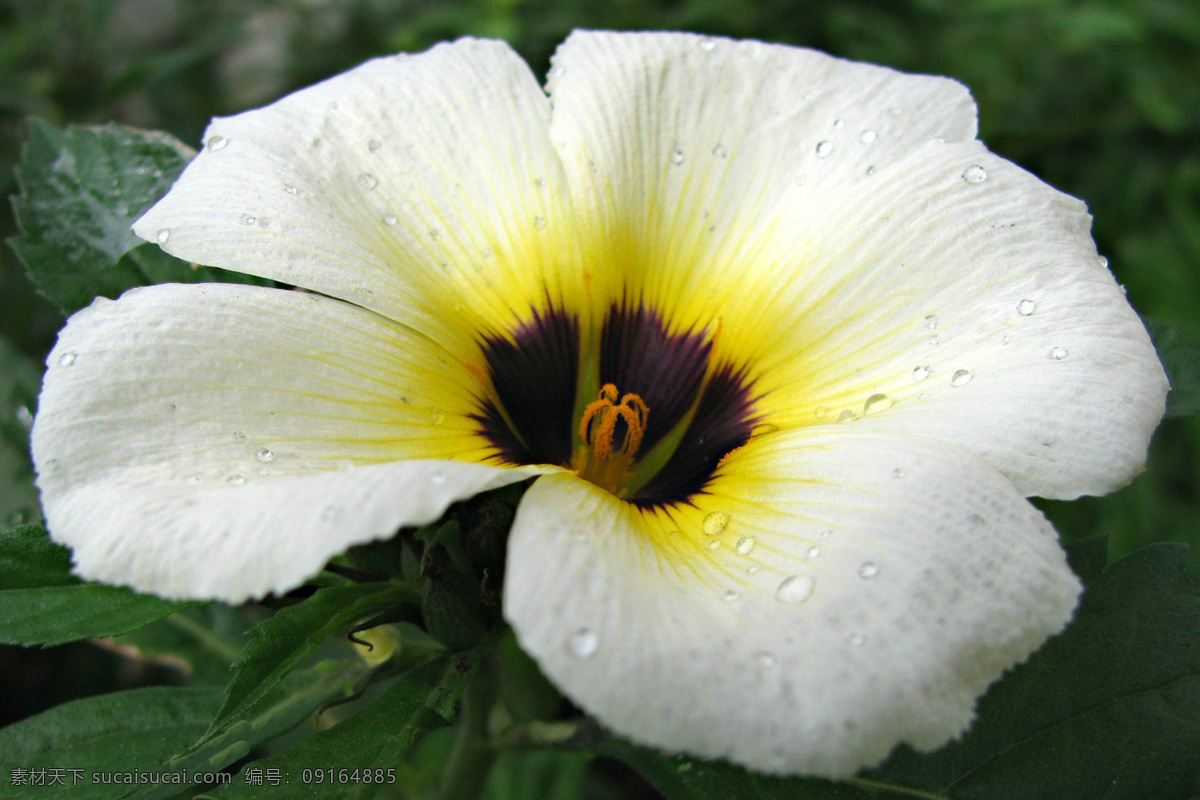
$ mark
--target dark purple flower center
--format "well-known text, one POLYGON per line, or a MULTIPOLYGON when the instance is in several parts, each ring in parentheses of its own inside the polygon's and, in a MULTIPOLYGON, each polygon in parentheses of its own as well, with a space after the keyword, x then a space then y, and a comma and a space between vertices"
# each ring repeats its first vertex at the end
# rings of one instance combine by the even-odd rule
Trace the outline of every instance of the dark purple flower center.
POLYGON ((712 338, 703 331, 670 332, 661 315, 641 305, 611 305, 595 343, 585 343, 578 318, 553 307, 535 314, 509 336, 487 336, 480 342, 494 392, 480 399, 475 418, 500 461, 515 465, 551 463, 572 468, 582 476, 639 506, 654 507, 683 503, 703 492, 724 456, 747 442, 758 420, 753 407, 753 385, 745 367, 712 359, 712 338))

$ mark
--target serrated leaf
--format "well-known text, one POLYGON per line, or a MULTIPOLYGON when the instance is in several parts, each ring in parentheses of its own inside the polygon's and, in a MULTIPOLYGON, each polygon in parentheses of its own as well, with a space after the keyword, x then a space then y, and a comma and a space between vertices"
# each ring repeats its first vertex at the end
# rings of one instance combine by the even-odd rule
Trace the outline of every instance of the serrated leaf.
POLYGON ((171 256, 134 235, 130 225, 167 192, 194 152, 165 133, 143 131, 112 124, 102 128, 58 127, 34 118, 16 175, 22 192, 12 200, 22 235, 9 240, 42 293, 67 314, 88 305, 97 295, 114 298, 129 288, 153 283, 214 281, 264 283, 258 279, 223 270, 195 266, 171 256))
POLYGON ((300 742, 277 756, 253 762, 243 772, 243 780, 201 796, 218 800, 315 800, 319 798, 346 798, 365 783, 340 781, 304 782, 305 771, 333 769, 335 779, 339 769, 353 770, 394 768, 407 754, 423 733, 446 724, 445 709, 451 708, 471 677, 474 665, 458 663, 449 667, 450 658, 439 658, 418 665, 405 672, 376 700, 354 716, 300 742), (265 779, 258 783, 249 783, 277 769, 280 782, 275 786, 265 779))
POLYGON ((250 639, 234 664, 235 674, 228 688, 225 701, 204 741, 217 735, 230 723, 246 714, 290 672, 301 664, 330 635, 360 620, 371 617, 389 607, 412 599, 413 590, 403 584, 381 582, 322 588, 304 601, 283 609, 251 630, 250 639))
POLYGON ((104 637, 124 633, 183 609, 202 604, 174 602, 117 587, 83 581, 71 574, 69 550, 50 541, 41 525, 26 525, 0 533, 0 642, 31 645, 51 645, 83 639, 104 637))
POLYGON ((1200 412, 1200 333, 1176 323, 1159 320, 1144 320, 1172 385, 1167 401, 1166 416, 1184 416, 1200 412))
POLYGON ((220 703, 221 691, 209 688, 153 687, 97 696, 69 702, 0 730, 0 770, 6 799, 70 797, 74 800, 106 800, 125 796, 132 788, 127 784, 94 780, 96 773, 162 772, 162 762, 200 735, 220 703), (37 768, 78 769, 79 774, 64 772, 65 786, 22 785, 19 771, 37 768))
POLYGON ((978 718, 963 738, 927 756, 902 747, 884 765, 843 782, 761 776, 726 763, 668 756, 621 741, 605 739, 595 746, 598 751, 624 761, 646 777, 669 800, 734 800, 766 798, 803 798, 807 800, 861 800, 885 798, 1065 800, 1187 800, 1200 784, 1200 570, 1187 568, 1187 547, 1160 543, 1138 551, 1104 570, 1105 542, 1086 539, 1069 547, 1072 564, 1088 586, 1070 628, 1000 680, 980 701, 978 718))
POLYGON ((37 521, 39 517, 39 503, 29 445, 29 435, 36 409, 36 402, 40 385, 40 370, 36 363, 18 350, 4 338, 0 336, 0 529, 37 521))
MULTIPOLYGON (((247 756, 254 747, 301 724, 328 701, 347 695, 369 669, 362 660, 325 661, 313 667, 293 672, 273 688, 249 715, 226 727, 223 733, 207 740, 205 744, 169 759, 161 769, 170 772, 198 773, 221 771, 247 756)), ((129 795, 130 800, 159 800, 173 796, 177 788, 146 786, 129 795)))

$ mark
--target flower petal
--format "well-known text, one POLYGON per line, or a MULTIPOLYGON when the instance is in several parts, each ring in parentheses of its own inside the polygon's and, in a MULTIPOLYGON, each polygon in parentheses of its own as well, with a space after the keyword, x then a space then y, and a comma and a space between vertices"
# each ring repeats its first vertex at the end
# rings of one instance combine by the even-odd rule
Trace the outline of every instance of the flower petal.
POLYGON ((527 316, 531 302, 567 291, 557 284, 555 271, 571 241, 560 232, 567 218, 562 172, 548 139, 549 102, 525 63, 503 42, 468 40, 438 46, 423 54, 378 59, 258 110, 214 120, 206 133, 206 145, 166 197, 135 224, 135 232, 183 258, 270 278, 353 302, 436 335, 452 349, 464 344, 463 332, 481 325, 456 325, 457 320, 506 321, 527 316))
POLYGON ((212 597, 232 602, 293 587, 351 545, 392 535, 399 526, 423 524, 438 518, 451 502, 539 473, 538 469, 512 470, 480 464, 490 452, 470 416, 476 376, 411 330, 354 306, 314 294, 211 283, 203 286, 164 285, 130 292, 117 301, 100 300, 71 318, 51 355, 33 433, 33 450, 49 529, 55 539, 73 547, 79 574, 172 597, 212 597))
POLYGON ((866 178, 867 167, 878 160, 895 160, 933 138, 970 141, 975 135, 975 106, 964 86, 946 78, 907 75, 885 68, 842 60, 801 48, 670 33, 629 34, 576 32, 556 52, 547 87, 555 102, 552 136, 570 177, 578 216, 599 227, 587 239, 595 244, 592 261, 624 265, 621 270, 596 271, 596 286, 616 297, 644 295, 651 305, 666 311, 680 326, 709 324, 720 295, 714 291, 713 273, 736 281, 776 220, 775 205, 801 183, 824 204, 866 178), (839 158, 826 158, 833 147, 839 158))
POLYGON ((759 437, 729 459, 696 505, 645 513, 569 475, 545 475, 527 491, 513 526, 506 577, 505 612, 522 646, 569 696, 613 729, 646 744, 735 761, 757 770, 843 777, 883 759, 900 741, 931 750, 961 732, 972 718, 975 700, 1004 670, 1023 659, 1068 621, 1080 590, 1049 524, 997 472, 964 451, 928 440, 857 429, 811 428, 759 437))

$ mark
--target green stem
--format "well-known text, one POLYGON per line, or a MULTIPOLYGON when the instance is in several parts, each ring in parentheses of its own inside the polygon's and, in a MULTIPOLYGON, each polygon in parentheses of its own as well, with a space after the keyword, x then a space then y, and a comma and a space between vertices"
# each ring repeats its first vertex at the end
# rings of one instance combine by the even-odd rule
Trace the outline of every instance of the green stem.
POLYGON ((497 672, 494 653, 487 653, 463 694, 457 721, 457 737, 442 776, 438 796, 439 800, 476 800, 483 796, 496 755, 495 749, 489 745, 488 724, 490 713, 497 696, 497 672))

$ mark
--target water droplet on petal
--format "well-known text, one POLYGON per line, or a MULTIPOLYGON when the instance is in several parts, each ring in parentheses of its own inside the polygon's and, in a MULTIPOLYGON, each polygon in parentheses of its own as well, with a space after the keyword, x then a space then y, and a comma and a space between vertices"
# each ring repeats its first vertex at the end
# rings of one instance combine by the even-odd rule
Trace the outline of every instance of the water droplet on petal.
POLYGON ((432 240, 436 241, 440 240, 442 235, 439 229, 434 228, 429 230, 429 236, 432 240))
POLYGON ((902 468, 898 467, 893 470, 893 477, 899 479, 905 477, 906 471, 902 468))
POLYGON ((708 550, 713 551, 720 549, 722 543, 718 540, 713 540, 708 543, 707 548, 708 550))
POLYGON ((755 661, 762 666, 773 666, 776 662, 776 657, 773 653, 766 651, 759 651, 754 656, 755 661))
POLYGON ((792 575, 784 579, 776 589, 776 598, 782 602, 793 603, 801 603, 810 598, 815 588, 815 582, 811 577, 805 576, 792 575))
POLYGON ((899 116, 903 113, 903 109, 898 106, 893 106, 888 109, 888 113, 894 116, 899 116))
POLYGON ((440 472, 436 472, 431 474, 429 480, 430 483, 435 486, 444 484, 446 480, 446 476, 440 472))
POLYGON ((868 129, 861 132, 859 139, 862 144, 871 144, 877 139, 877 132, 868 129))
POLYGON ((850 643, 855 646, 860 646, 864 644, 866 640, 866 638, 864 634, 856 632, 850 636, 850 643))
POLYGON ((818 539, 826 539, 832 534, 832 530, 828 529, 821 531, 818 535, 818 539))
POLYGON ((547 221, 545 217, 541 216, 535 216, 533 221, 533 225, 535 230, 542 231, 546 229, 547 225, 547 221))
POLYGON ((939 321, 936 315, 931 314, 924 317, 923 323, 925 328, 930 330, 937 329, 939 325, 939 321))
POLYGON ((683 164, 685 159, 685 153, 681 150, 676 150, 671 154, 671 159, 672 163, 678 166, 683 164))
POLYGON ((757 574, 761 568, 759 565, 751 565, 746 568, 746 572, 751 575, 757 574))
POLYGON ((255 456, 258 461, 262 463, 268 463, 274 460, 275 456, 271 450, 267 448, 261 448, 256 451, 255 456))
POLYGON ((852 410, 846 409, 838 414, 837 421, 841 423, 848 423, 853 421, 857 418, 852 410))
POLYGON ((738 554, 744 556, 749 554, 753 550, 756 543, 755 539, 751 537, 743 537, 737 541, 735 549, 738 554))
POLYGON ((700 40, 698 45, 703 51, 710 52, 714 50, 716 46, 716 41, 706 37, 700 40))
POLYGON ((241 224, 249 226, 253 226, 257 221, 256 216, 249 214, 242 214, 240 218, 241 224))
POLYGON ((1017 310, 1020 315, 1025 316, 1029 316, 1033 314, 1037 307, 1037 303, 1030 299, 1022 299, 1017 305, 1017 310))
POLYGON ((219 151, 228 145, 228 139, 220 135, 213 135, 206 141, 206 148, 211 151, 219 151))
POLYGON ((232 486, 241 486, 245 484, 245 479, 242 475, 238 474, 232 474, 227 479, 227 483, 232 486))
POLYGON ((714 511, 705 516, 702 523, 702 528, 705 533, 709 535, 716 535, 724 531, 730 520, 730 514, 720 511, 714 511))
POLYGON ((1055 347, 1048 352, 1048 357, 1053 360, 1064 360, 1069 354, 1069 350, 1059 347, 1055 347))
POLYGON ((824 159, 831 155, 834 149, 834 144, 828 140, 821 140, 816 146, 815 150, 817 158, 824 159))
POLYGON ((816 558, 820 556, 821 551, 819 547, 814 545, 806 549, 805 557, 808 561, 816 558))
POLYGON ((923 381, 929 377, 931 370, 930 366, 925 365, 914 368, 912 375, 914 381, 923 381))
POLYGON ((564 66, 556 65, 550 69, 548 73, 550 77, 560 77, 564 75, 566 71, 564 66))
POLYGON ((430 421, 432 425, 439 426, 444 423, 445 419, 444 413, 440 411, 433 411, 430 416, 430 421))
POLYGON ((862 563, 859 568, 858 571, 859 576, 864 579, 869 579, 878 574, 879 570, 878 566, 874 562, 868 561, 862 563))
POLYGON ((233 433, 232 435, 235 440, 241 442, 245 441, 247 439, 247 435, 243 432, 238 431, 233 433))
POLYGON ((740 595, 736 590, 730 589, 723 592, 722 599, 726 602, 732 602, 736 600, 740 595))
POLYGON ((67 352, 62 354, 58 360, 58 364, 65 367, 70 366, 76 361, 77 355, 73 352, 67 352))
POLYGON ((288 184, 284 184, 284 190, 287 194, 294 195, 298 195, 298 190, 295 186, 288 184))
POLYGON ((572 633, 568 639, 567 644, 569 652, 577 658, 589 658, 595 654, 598 648, 599 641, 597 634, 586 628, 581 628, 572 633))
POLYGON ((723 159, 727 157, 728 153, 726 148, 722 144, 717 144, 713 149, 712 154, 717 157, 723 159))
POLYGON ((987 170, 981 165, 976 164, 968 167, 962 172, 962 179, 968 183, 973 184, 980 184, 987 180, 988 176, 987 170))
POLYGON ((374 190, 378 184, 378 179, 373 175, 369 173, 363 173, 358 176, 357 180, 360 186, 367 190, 374 190))
POLYGON ((973 372, 965 369, 959 369, 954 372, 951 377, 951 385, 955 387, 960 387, 964 386, 972 380, 973 376, 973 372))
POLYGON ((383 217, 383 221, 386 225, 390 226, 394 226, 398 223, 398 219, 395 215, 389 214, 383 217))
POLYGON ((22 405, 17 407, 15 411, 15 416, 19 424, 28 430, 32 427, 33 420, 33 416, 28 407, 22 405))
POLYGON ((381 142, 372 139, 368 141, 368 150, 373 153, 378 151, 382 148, 381 142))
POLYGON ((1098 255, 1098 261, 1099 265, 1104 268, 1108 268, 1110 263, 1108 258, 1102 255, 1098 255))
POLYGON ((167 228, 163 228, 158 231, 156 237, 156 241, 161 245, 166 244, 170 237, 170 230, 167 228))
POLYGON ((869 414, 881 412, 891 408, 894 403, 892 399, 885 394, 877 393, 868 397, 864 404, 864 414, 869 414))

